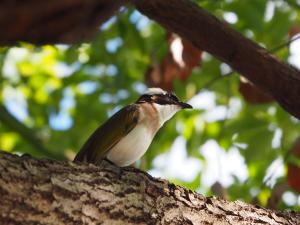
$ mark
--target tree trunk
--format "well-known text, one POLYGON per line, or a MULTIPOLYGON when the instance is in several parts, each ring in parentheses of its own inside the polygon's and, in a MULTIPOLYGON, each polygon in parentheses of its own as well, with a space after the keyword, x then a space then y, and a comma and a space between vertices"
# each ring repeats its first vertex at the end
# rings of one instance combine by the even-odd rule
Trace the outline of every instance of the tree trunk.
POLYGON ((62 162, 47 160, 39 160, 26 156, 21 157, 2 152, 0 152, 0 223, 5 225, 20 224, 45 224, 49 225, 76 224, 105 224, 109 225, 116 224, 124 225, 129 224, 252 224, 280 224, 295 225, 300 224, 300 214, 293 212, 283 212, 266 209, 237 201, 231 202, 213 197, 205 197, 199 194, 170 183, 165 180, 154 178, 142 171, 132 168, 119 168, 106 162, 98 166, 90 164, 77 164, 70 162, 62 162))

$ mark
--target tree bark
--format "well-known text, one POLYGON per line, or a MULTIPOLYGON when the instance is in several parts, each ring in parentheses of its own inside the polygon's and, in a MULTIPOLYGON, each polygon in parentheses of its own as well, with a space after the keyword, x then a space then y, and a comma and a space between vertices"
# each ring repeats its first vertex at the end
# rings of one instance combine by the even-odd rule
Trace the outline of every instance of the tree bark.
POLYGON ((233 224, 280 224, 295 225, 300 224, 300 214, 295 212, 283 212, 266 209, 237 201, 231 202, 213 197, 206 197, 163 180, 154 178, 142 171, 132 168, 119 168, 106 162, 98 166, 90 164, 78 164, 71 162, 62 162, 47 160, 40 160, 34 159, 29 156, 18 156, 0 152, 0 223, 5 225, 24 224, 54 225, 73 224, 105 224, 109 225, 116 224, 124 225, 129 224, 233 224))
POLYGON ((122 4, 123 0, 116 0, 112 1, 108 0, 53 0, 49 1, 31 0, 22 1, 24 0, 6 1, 0 0, 0 23, 1 31, 0 45, 12 45, 19 41, 24 41, 38 44, 61 43, 74 43, 86 40, 91 39, 98 30, 99 32, 99 26, 118 11, 122 4))
POLYGON ((145 15, 155 20, 167 29, 178 34, 190 41, 197 47, 210 53, 230 66, 260 88, 274 97, 283 108, 300 120, 300 100, 299 96, 300 90, 300 72, 294 68, 282 62, 278 59, 267 52, 267 50, 259 46, 232 29, 226 23, 222 22, 189 0, 170 0, 166 1, 156 0, 131 0, 132 3, 145 15))

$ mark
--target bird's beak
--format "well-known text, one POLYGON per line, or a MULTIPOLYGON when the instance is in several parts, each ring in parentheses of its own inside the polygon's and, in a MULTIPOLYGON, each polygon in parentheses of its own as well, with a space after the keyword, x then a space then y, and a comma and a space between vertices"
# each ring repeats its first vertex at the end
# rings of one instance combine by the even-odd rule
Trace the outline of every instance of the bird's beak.
POLYGON ((183 109, 188 108, 193 108, 190 104, 182 102, 179 102, 179 106, 183 109))

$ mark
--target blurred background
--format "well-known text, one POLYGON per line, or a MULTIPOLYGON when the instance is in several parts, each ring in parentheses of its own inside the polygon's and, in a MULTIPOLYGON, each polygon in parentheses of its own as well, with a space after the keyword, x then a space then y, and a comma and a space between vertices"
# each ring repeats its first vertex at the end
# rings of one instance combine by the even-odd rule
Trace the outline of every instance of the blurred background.
MULTIPOLYGON (((49 158, 63 160, 71 160, 91 133, 103 122, 122 107, 135 101, 148 87, 157 86, 176 93, 179 98, 192 104, 195 109, 178 113, 160 130, 146 154, 136 165, 156 177, 161 177, 205 195, 218 195, 231 200, 241 200, 272 208, 300 210, 300 138, 300 122, 281 108, 272 98, 247 81, 243 76, 232 71, 230 67, 210 55, 195 48, 191 43, 164 29, 135 10, 129 7, 121 9, 120 13, 101 25, 97 34, 90 42, 71 45, 62 44, 38 46, 22 42, 10 47, 0 47, 0 149, 19 154, 26 153, 39 158, 49 158)), ((283 61, 300 69, 300 2, 293 0, 218 0, 202 1, 198 0, 199 5, 228 24, 236 30, 269 50, 283 61)))

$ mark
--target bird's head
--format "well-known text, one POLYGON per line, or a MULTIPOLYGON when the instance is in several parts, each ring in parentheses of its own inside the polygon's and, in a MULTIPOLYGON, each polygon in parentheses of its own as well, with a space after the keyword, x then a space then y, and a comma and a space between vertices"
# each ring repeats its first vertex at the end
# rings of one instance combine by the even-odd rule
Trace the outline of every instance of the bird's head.
POLYGON ((159 88, 149 88, 136 102, 136 104, 151 104, 157 111, 159 113, 161 124, 168 120, 177 112, 182 109, 191 108, 192 108, 192 106, 179 100, 175 94, 170 92, 165 91, 159 88))

